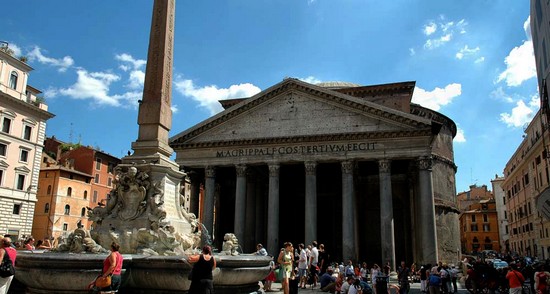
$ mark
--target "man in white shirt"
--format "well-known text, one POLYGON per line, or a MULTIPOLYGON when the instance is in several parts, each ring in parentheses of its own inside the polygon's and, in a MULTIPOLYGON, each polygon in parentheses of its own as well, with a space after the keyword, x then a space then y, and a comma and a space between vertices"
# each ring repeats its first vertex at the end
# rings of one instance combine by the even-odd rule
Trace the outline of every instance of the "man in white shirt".
POLYGON ((309 259, 310 271, 314 277, 314 288, 317 284, 318 276, 317 278, 318 269, 317 271, 319 253, 317 247, 317 241, 313 241, 312 243, 312 247, 310 257, 309 259))
POLYGON ((300 242, 299 247, 299 255, 298 266, 298 270, 300 281, 299 287, 305 289, 305 288, 307 281, 307 272, 308 262, 306 250, 304 248, 304 244, 300 242))

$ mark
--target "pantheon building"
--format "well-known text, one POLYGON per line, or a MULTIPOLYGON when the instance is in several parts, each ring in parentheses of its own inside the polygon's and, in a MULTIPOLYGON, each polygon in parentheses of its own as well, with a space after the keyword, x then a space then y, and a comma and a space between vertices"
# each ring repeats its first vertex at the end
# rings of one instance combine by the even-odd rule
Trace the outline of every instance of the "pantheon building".
POLYGON ((411 102, 416 82, 405 82, 366 86, 340 82, 311 84, 292 78, 287 79, 251 97, 220 101, 225 110, 171 138, 170 145, 176 152, 176 162, 191 178, 190 211, 198 215, 217 247, 221 248, 225 233, 235 233, 245 253, 254 252, 256 243, 263 243, 271 255, 276 255, 286 241, 309 244, 314 240, 324 244, 333 261, 348 260, 395 264, 402 260, 411 263, 457 262, 460 247, 458 213, 455 197, 456 193, 453 140, 457 127, 451 118, 411 102))

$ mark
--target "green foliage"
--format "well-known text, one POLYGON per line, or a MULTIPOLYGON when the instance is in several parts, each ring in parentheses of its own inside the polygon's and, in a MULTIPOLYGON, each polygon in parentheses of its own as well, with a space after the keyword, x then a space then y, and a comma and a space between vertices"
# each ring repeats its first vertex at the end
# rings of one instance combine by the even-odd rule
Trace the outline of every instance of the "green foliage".
POLYGON ((64 143, 60 145, 60 148, 62 153, 65 152, 72 150, 74 150, 81 147, 82 145, 79 143, 64 143))

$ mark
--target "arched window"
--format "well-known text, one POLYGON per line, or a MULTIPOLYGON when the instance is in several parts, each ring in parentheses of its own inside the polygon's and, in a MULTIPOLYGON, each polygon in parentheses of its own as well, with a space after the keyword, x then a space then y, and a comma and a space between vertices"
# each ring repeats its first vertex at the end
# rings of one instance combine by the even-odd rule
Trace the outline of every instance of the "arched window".
POLYGON ((48 203, 46 203, 44 209, 44 213, 49 213, 50 208, 50 204, 48 203))
POLYGON ((48 195, 51 194, 52 187, 50 184, 47 189, 47 193, 48 195))
POLYGON ((473 243, 478 243, 479 242, 477 237, 474 237, 473 239, 473 243))
POLYGON ((17 82, 18 76, 17 72, 13 71, 12 70, 10 77, 9 83, 9 87, 12 89, 16 89, 17 85, 17 82))
POLYGON ((72 196, 72 188, 70 187, 68 187, 67 192, 67 196, 70 196, 68 197, 72 196))
POLYGON ((87 199, 87 193, 88 195, 87 191, 84 191, 84 192, 83 196, 86 201, 87 199))
POLYGON ((70 215, 70 205, 65 205, 65 215, 70 215))
POLYGON ((84 217, 86 213, 86 208, 83 207, 81 210, 81 216, 84 217))

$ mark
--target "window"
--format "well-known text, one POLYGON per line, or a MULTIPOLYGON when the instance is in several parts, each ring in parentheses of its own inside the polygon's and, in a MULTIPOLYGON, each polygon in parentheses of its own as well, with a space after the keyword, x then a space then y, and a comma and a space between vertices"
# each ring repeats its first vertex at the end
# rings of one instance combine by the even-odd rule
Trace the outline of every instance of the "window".
POLYGON ((84 217, 86 213, 86 208, 83 207, 81 210, 81 217, 84 217))
POLYGON ((67 192, 67 196, 70 197, 72 196, 72 188, 70 187, 68 187, 67 192))
POLYGON ((84 191, 83 196, 83 197, 86 201, 88 195, 87 191, 84 191))
POLYGON ((17 176, 16 189, 20 190, 24 190, 25 180, 25 175, 20 174, 17 176))
POLYGON ((507 219, 507 211, 504 211, 504 219, 507 219))
POLYGON ((476 215, 471 215, 471 221, 475 223, 476 221, 476 215))
POLYGON ((483 231, 485 232, 489 232, 490 230, 490 224, 483 224, 483 231))
POLYGON ((28 140, 32 139, 31 138, 32 131, 32 127, 31 127, 27 125, 26 124, 24 128, 23 139, 28 140))
POLYGON ((3 143, 0 143, 0 156, 6 156, 7 152, 7 145, 3 143))
POLYGON ((473 224, 472 226, 471 224, 471 231, 473 232, 478 231, 478 225, 477 224, 473 224))
POLYGON ((108 186, 111 186, 112 184, 112 178, 109 177, 108 180, 108 186))
POLYGON ((487 214, 483 214, 483 222, 488 222, 488 215, 487 214))
POLYGON ((108 163, 108 173, 113 173, 114 169, 114 164, 112 163, 108 163))
POLYGON ((2 132, 6 133, 10 133, 11 124, 12 120, 9 118, 4 117, 2 123, 2 132))
POLYGON ((66 215, 70 215, 70 205, 66 204, 68 205, 65 205, 65 209, 64 214, 66 215))
POLYGON ((47 189, 47 195, 51 194, 51 191, 52 187, 50 184, 47 189))
POLYGON ((3 180, 3 178, 4 170, 0 169, 0 186, 2 186, 3 180))
POLYGON ((95 183, 99 183, 99 174, 95 174, 95 178, 94 181, 95 183))
POLYGON ((65 223, 63 225, 63 231, 67 231, 68 229, 68 225, 69 224, 65 223))
POLYGON ((97 191, 93 191, 93 202, 95 206, 98 201, 98 193, 97 191))
POLYGON ((21 149, 20 156, 20 162, 26 162, 28 161, 29 151, 24 149, 21 149))
POLYGON ((96 158, 96 170, 101 170, 101 160, 100 158, 96 158))
POLYGON ((50 204, 48 203, 46 203, 44 207, 44 213, 49 213, 50 208, 50 204))
POLYGON ((17 72, 13 71, 12 71, 10 76, 9 85, 10 88, 15 90, 17 86, 18 75, 17 72))
POLYGON ((15 214, 19 215, 20 213, 21 208, 21 204, 14 204, 13 209, 13 214, 15 214))

